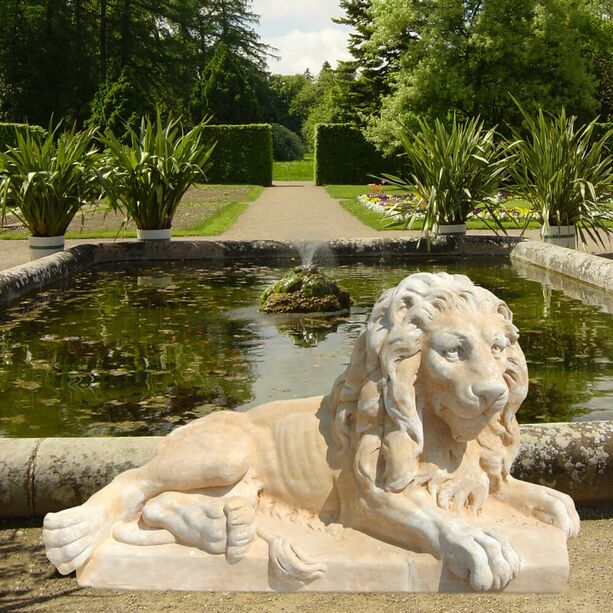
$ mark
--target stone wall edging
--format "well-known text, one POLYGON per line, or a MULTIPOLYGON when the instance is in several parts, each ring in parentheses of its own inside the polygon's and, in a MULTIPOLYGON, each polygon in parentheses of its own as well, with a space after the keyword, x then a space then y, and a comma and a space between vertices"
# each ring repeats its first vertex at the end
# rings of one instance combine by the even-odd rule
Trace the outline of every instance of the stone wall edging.
POLYGON ((589 284, 607 292, 613 293, 613 260, 589 254, 576 250, 560 247, 539 241, 523 241, 515 245, 512 249, 510 255, 511 260, 518 260, 560 274, 573 278, 581 282, 589 284))
MULTIPOLYGON (((140 262, 170 260, 211 260, 215 261, 251 259, 258 261, 301 261, 301 254, 314 241, 232 240, 180 240, 154 242, 124 241, 110 243, 91 243, 78 245, 63 252, 5 270, 0 271, 0 306, 9 304, 30 293, 67 278, 97 264, 120 262, 140 262)), ((410 238, 344 239, 314 242, 322 252, 341 260, 345 258, 378 258, 447 256, 460 254, 469 255, 507 255, 519 240, 509 237, 469 237, 464 241, 451 237, 441 237, 432 241, 428 252, 425 240, 410 238)))
MULTIPOLYGON (((33 517, 80 504, 96 491, 108 483, 119 473, 142 464, 151 458, 162 437, 0 439, 0 517, 33 517)), ((569 494, 578 502, 604 502, 613 500, 613 421, 530 425, 521 426, 522 443, 519 456, 514 465, 513 474, 519 478, 556 488, 569 494)))

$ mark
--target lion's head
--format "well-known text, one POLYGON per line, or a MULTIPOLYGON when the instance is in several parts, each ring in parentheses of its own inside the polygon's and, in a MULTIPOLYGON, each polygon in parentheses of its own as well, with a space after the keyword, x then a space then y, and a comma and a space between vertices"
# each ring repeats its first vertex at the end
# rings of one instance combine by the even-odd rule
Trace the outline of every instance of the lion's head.
POLYGON ((383 293, 374 306, 366 328, 357 341, 348 368, 335 384, 331 397, 336 413, 334 432, 344 449, 350 448, 354 455, 354 474, 362 487, 401 491, 412 483, 425 485, 456 480, 477 472, 488 490, 508 474, 519 445, 516 412, 527 393, 528 377, 524 356, 517 342, 518 334, 507 305, 486 289, 476 286, 464 275, 418 273, 405 278, 398 286, 383 293))

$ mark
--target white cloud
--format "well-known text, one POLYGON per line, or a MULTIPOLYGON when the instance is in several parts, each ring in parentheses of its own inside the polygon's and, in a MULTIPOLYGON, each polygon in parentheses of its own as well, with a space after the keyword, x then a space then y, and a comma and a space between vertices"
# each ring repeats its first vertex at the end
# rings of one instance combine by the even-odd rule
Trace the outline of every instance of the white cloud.
POLYGON ((269 60, 269 70, 274 73, 291 74, 304 72, 307 68, 314 74, 319 72, 323 63, 327 60, 333 67, 340 59, 351 59, 347 49, 347 41, 350 28, 331 22, 332 17, 345 15, 343 11, 335 0, 252 0, 252 11, 260 16, 258 31, 261 41, 278 49, 279 61, 269 60))
POLYGON ((342 16, 344 12, 335 0, 253 0, 252 5, 253 12, 260 15, 262 25, 269 21, 300 21, 304 23, 315 22, 323 23, 324 26, 330 24, 330 18, 338 16, 342 16))
POLYGON ((319 31, 306 32, 294 30, 287 34, 281 36, 263 37, 262 41, 278 49, 279 61, 269 60, 269 69, 272 73, 281 74, 290 74, 303 73, 307 68, 314 74, 318 74, 323 63, 327 61, 334 67, 338 60, 350 60, 351 56, 347 49, 347 31, 330 28, 325 28, 319 31))

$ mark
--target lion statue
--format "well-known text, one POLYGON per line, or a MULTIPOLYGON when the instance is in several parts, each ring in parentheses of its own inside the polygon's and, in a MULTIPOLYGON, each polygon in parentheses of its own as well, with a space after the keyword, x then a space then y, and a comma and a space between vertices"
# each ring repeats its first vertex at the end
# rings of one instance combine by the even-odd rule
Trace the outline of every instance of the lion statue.
POLYGON ((553 489, 517 480, 509 474, 519 446, 519 429, 515 414, 527 394, 528 372, 510 310, 503 301, 462 275, 416 273, 382 294, 375 304, 365 330, 359 335, 348 366, 327 396, 272 402, 242 413, 226 411, 214 413, 178 429, 164 439, 151 462, 121 474, 82 505, 45 516, 43 537, 49 558, 64 575, 83 566, 101 541, 112 535, 116 540, 136 544, 180 543, 223 555, 231 562, 242 558, 257 534, 266 540, 279 568, 306 581, 323 573, 323 568, 278 537, 258 527, 258 507, 271 500, 314 514, 325 524, 338 523, 402 547, 427 552, 446 560, 452 572, 468 581, 474 590, 502 590, 519 571, 520 559, 505 534, 484 528, 473 518, 492 496, 521 513, 560 528, 569 538, 578 534, 579 522, 572 498, 553 489), (134 529, 135 518, 147 531, 134 529))

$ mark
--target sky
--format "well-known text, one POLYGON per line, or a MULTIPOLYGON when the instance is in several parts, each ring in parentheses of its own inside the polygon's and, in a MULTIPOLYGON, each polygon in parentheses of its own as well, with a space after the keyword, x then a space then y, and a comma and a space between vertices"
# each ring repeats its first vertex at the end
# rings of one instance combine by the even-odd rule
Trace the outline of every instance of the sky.
POLYGON ((302 73, 308 68, 313 74, 317 74, 326 59, 334 68, 338 60, 351 59, 346 43, 350 28, 332 22, 330 18, 345 15, 336 0, 252 0, 252 11, 260 17, 259 32, 261 41, 278 49, 279 61, 270 60, 268 68, 273 74, 291 74, 302 73))

